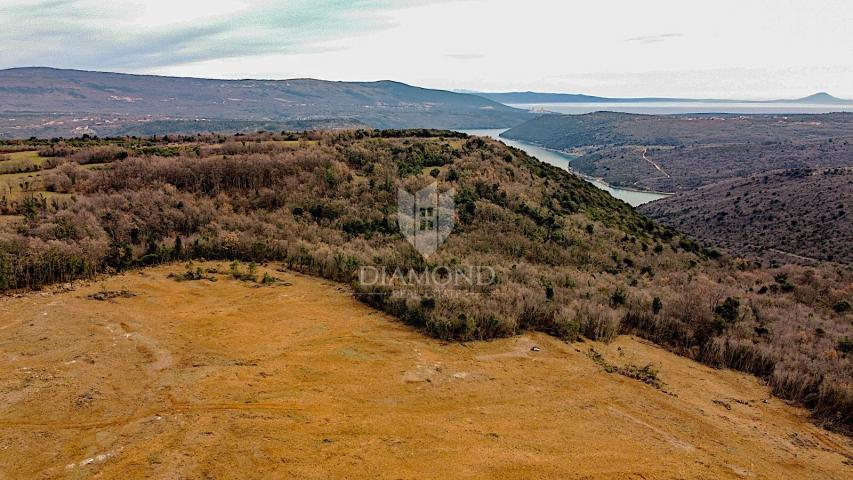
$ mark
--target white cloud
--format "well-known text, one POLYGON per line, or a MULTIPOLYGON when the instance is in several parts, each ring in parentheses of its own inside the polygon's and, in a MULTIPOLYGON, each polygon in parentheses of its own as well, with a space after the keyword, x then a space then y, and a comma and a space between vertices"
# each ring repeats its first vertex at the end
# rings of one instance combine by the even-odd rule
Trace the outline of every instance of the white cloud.
POLYGON ((0 41, 15 47, 0 49, 0 67, 46 63, 70 67, 227 78, 267 78, 312 77, 340 80, 394 79, 437 88, 504 90, 548 90, 619 96, 720 96, 746 98, 799 96, 825 89, 838 96, 853 97, 853 4, 843 0, 826 0, 818 3, 802 0, 719 0, 715 2, 686 2, 679 0, 651 0, 640 2, 601 0, 596 2, 481 0, 430 2, 379 0, 346 1, 340 0, 217 0, 205 2, 112 2, 110 8, 98 10, 85 2, 54 0, 25 10, 17 0, 0 6, 0 22, 13 27, 0 32, 0 41))
POLYGON ((682 34, 678 33, 666 33, 662 34, 633 37, 626 40, 632 42, 637 42, 649 44, 650 43, 657 43, 671 39, 677 38, 683 36, 682 34))

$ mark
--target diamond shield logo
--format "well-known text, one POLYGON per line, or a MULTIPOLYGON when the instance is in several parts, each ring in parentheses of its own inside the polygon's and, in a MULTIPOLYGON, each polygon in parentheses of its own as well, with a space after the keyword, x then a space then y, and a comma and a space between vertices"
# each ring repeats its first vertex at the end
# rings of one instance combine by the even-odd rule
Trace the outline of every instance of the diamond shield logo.
POLYGON ((413 194, 411 194, 402 188, 398 188, 398 224, 402 233, 418 252, 427 257, 436 252, 438 248, 446 239, 453 230, 455 205, 454 199, 455 190, 451 189, 442 193, 438 193, 437 184, 435 182, 413 194))

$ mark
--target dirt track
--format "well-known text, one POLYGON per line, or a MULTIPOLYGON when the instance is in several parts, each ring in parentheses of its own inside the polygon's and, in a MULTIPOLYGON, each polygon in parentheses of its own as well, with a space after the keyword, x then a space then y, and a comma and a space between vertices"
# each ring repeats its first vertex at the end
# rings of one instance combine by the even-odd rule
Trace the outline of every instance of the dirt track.
POLYGON ((103 283, 110 291, 126 288, 138 296, 105 301, 87 299, 100 285, 87 285, 70 292, 0 299, 0 479, 15 478, 621 478, 851 478, 853 451, 849 439, 810 425, 805 411, 785 405, 750 376, 707 368, 626 336, 607 346, 590 343, 569 345, 540 334, 467 345, 439 343, 355 301, 344 287, 308 277, 284 274, 290 286, 256 287, 220 276, 219 281, 174 282, 165 275, 182 267, 170 266, 110 278, 103 283), (636 380, 605 371, 586 354, 592 346, 611 364, 657 365, 667 393, 636 380))

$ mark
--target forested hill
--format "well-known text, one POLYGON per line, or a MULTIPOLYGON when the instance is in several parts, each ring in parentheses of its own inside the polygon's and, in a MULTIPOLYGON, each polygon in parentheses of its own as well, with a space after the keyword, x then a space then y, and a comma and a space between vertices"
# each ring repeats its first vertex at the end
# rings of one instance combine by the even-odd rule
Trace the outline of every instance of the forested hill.
POLYGON ((236 130, 233 121, 256 122, 245 127, 257 130, 259 121, 299 128, 294 122, 315 121, 331 127, 368 126, 386 128, 496 128, 517 125, 528 119, 530 114, 475 95, 416 87, 393 81, 361 82, 338 82, 309 79, 274 80, 221 80, 137 75, 42 68, 18 68, 0 71, 0 137, 10 138, 58 136, 75 136, 85 133, 104 135, 236 130), (160 132, 151 129, 152 122, 172 121, 160 132))
MULTIPOLYGON (((764 378, 778 396, 806 404, 824 421, 852 431, 853 387, 850 379, 853 326, 851 272, 833 266, 764 268, 756 263, 725 257, 653 221, 580 178, 494 140, 455 132, 420 130, 265 133, 235 136, 213 135, 136 138, 0 141, 9 173, 0 175, 0 291, 31 288, 159 263, 205 259, 279 263, 282 267, 353 284, 358 298, 438 338, 463 341, 496 338, 535 329, 570 341, 583 337, 606 341, 621 333, 634 333, 708 365, 735 368, 764 378), (436 181, 442 192, 455 191, 456 214, 452 233, 437 252, 425 259, 406 241, 398 226, 398 189, 416 192, 436 181), (408 273, 380 284, 360 281, 360 266, 423 275, 444 265, 449 275, 484 266, 494 270, 494 282, 410 282, 408 273)), ((231 276, 245 281, 259 280, 234 265, 231 276)), ((206 272, 193 269, 182 278, 205 279, 206 272)))

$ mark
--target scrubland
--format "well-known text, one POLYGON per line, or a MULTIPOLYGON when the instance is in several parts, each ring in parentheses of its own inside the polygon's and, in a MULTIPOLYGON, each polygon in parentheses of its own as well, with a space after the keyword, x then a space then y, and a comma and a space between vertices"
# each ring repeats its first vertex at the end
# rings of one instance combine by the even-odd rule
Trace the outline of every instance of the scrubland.
POLYGON ((7 220, 0 222, 0 289, 12 292, 163 263, 200 259, 254 262, 276 261, 293 270, 354 285, 356 297, 437 338, 458 341, 485 340, 538 331, 569 341, 585 338, 608 343, 620 334, 633 333, 699 362, 749 372, 766 382, 777 396, 808 406, 819 423, 844 430, 850 427, 853 398, 851 355, 853 288, 850 269, 837 265, 762 267, 752 262, 723 255, 645 217, 582 180, 495 141, 442 131, 350 131, 322 133, 103 139, 19 142, 8 146, 37 150, 54 166, 37 171, 37 186, 3 195, 1 206, 7 220), (440 189, 455 188, 456 216, 455 230, 437 253, 425 259, 406 242, 396 226, 397 188, 416 190, 437 180, 440 189), (381 266, 424 272, 443 266, 462 269, 474 265, 488 265, 497 273, 494 284, 444 288, 420 285, 364 286, 357 282, 361 266, 381 266))

